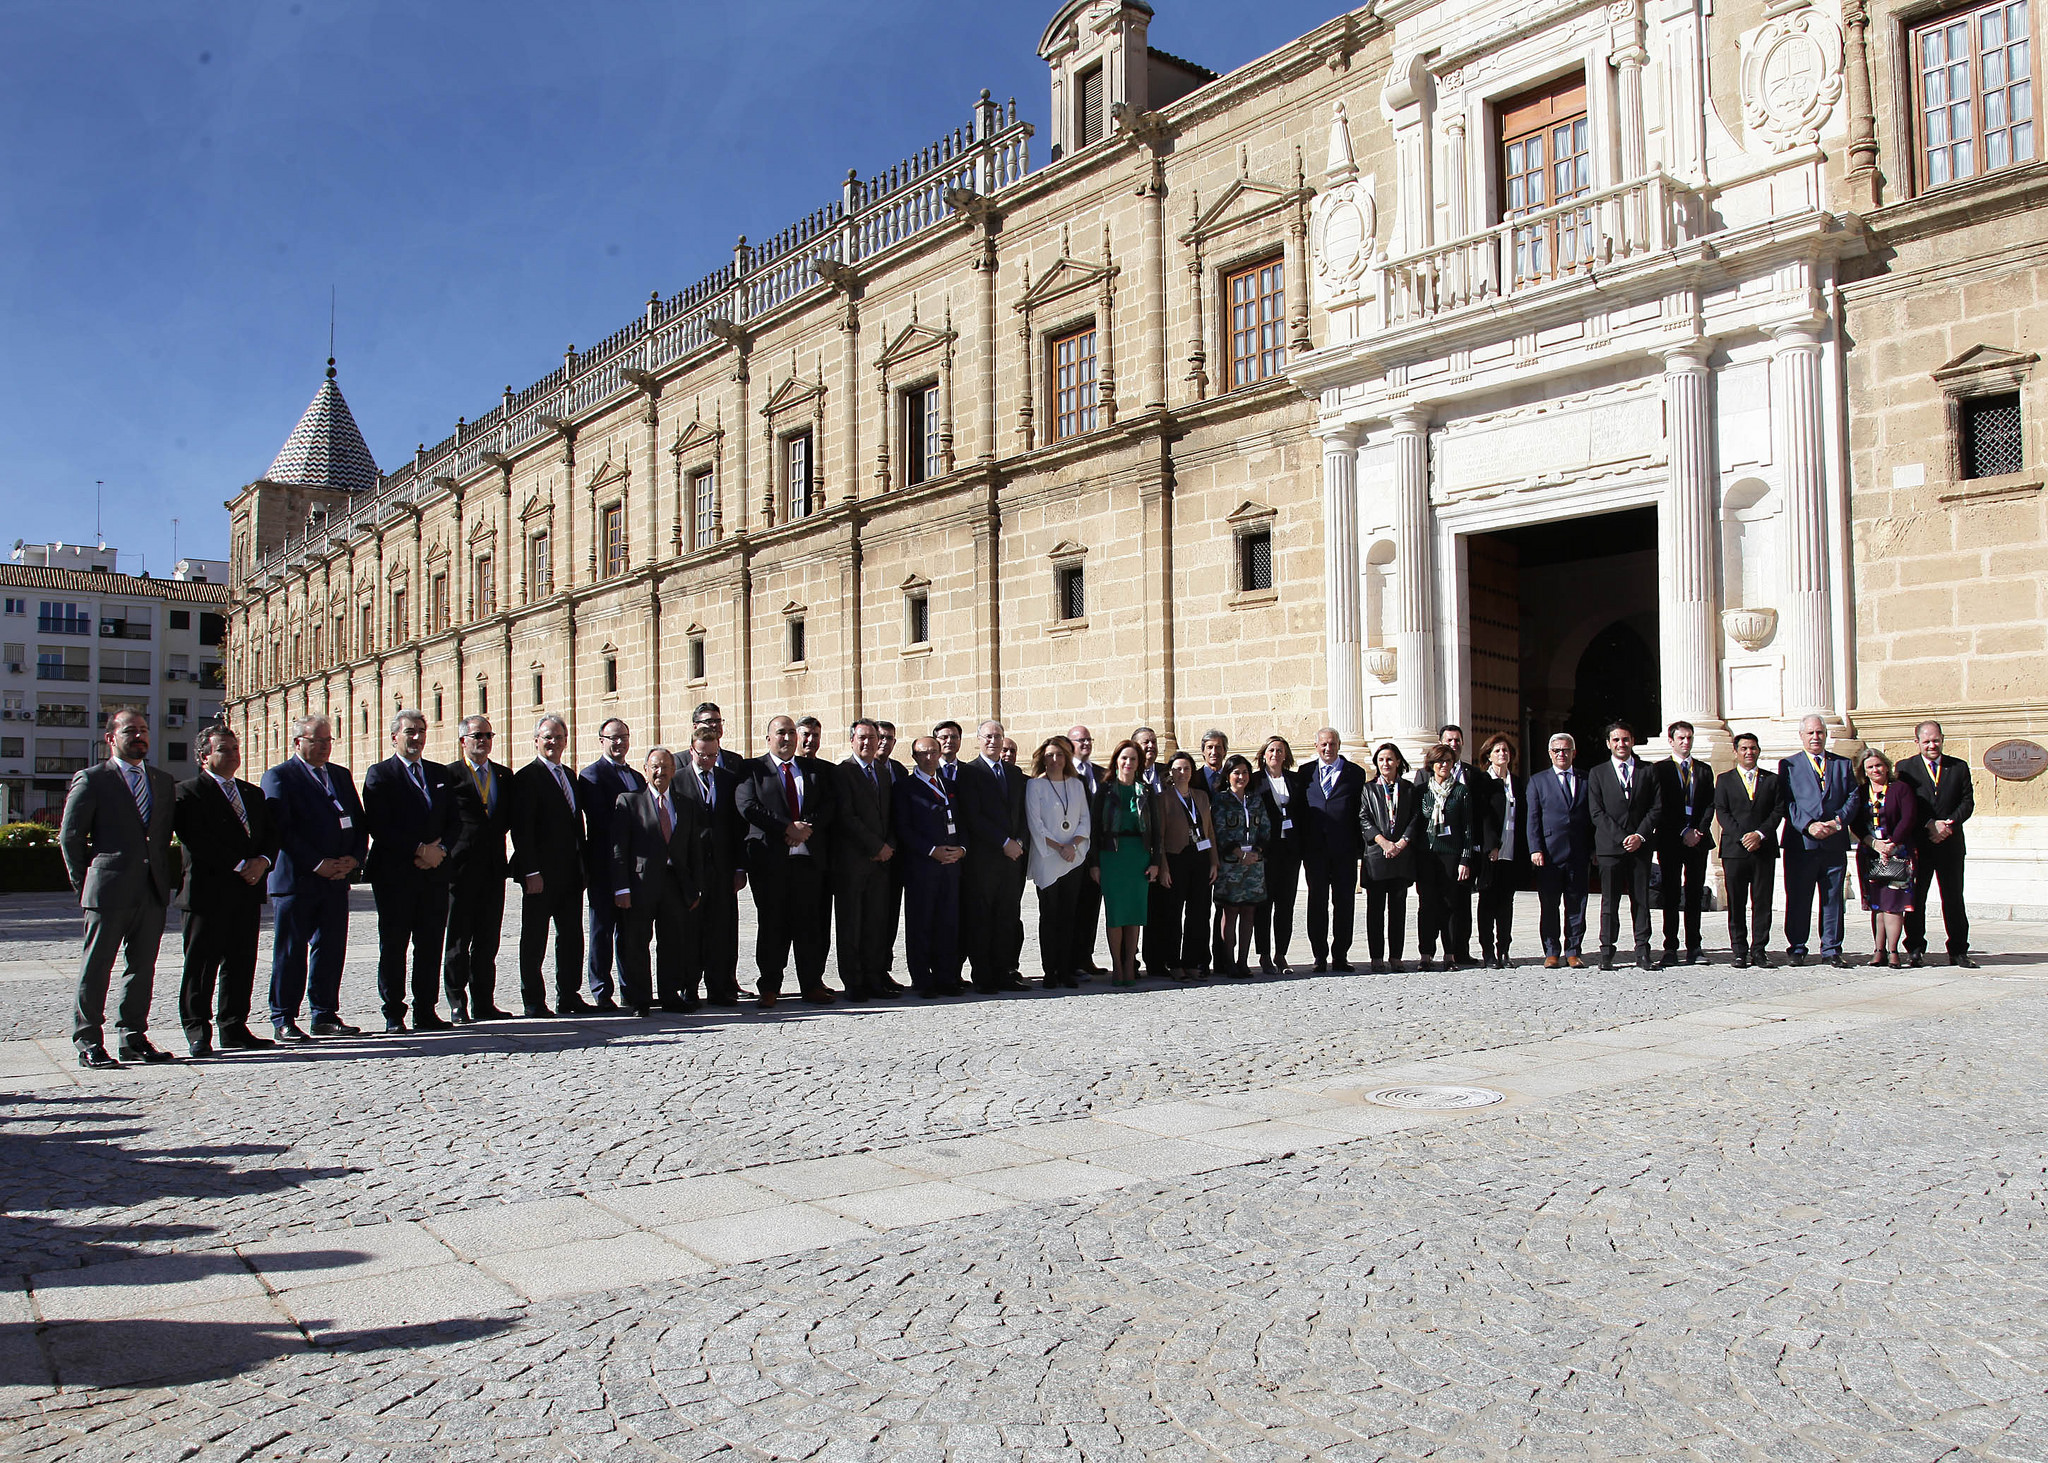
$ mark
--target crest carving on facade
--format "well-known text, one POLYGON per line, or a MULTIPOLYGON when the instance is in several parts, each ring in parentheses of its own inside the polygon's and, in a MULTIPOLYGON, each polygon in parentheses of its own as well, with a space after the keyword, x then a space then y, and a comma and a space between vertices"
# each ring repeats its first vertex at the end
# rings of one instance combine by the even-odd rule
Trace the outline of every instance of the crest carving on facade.
POLYGON ((1375 261, 1378 223, 1374 176, 1358 174, 1344 103, 1336 104, 1330 130, 1325 189, 1313 199, 1311 211, 1312 268, 1318 302, 1326 305, 1355 298, 1375 261))
POLYGON ((1808 7, 1774 17, 1752 36, 1742 58, 1741 91, 1745 127, 1763 139, 1774 153, 1814 143, 1841 97, 1844 83, 1842 31, 1833 20, 1808 7))

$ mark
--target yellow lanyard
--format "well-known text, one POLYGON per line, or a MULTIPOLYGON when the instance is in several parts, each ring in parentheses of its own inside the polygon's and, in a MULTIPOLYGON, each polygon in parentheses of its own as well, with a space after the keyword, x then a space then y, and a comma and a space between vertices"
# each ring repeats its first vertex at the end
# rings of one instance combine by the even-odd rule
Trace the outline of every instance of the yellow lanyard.
POLYGON ((1746 793, 1753 801, 1755 793, 1755 772, 1751 770, 1738 769, 1744 785, 1746 793))

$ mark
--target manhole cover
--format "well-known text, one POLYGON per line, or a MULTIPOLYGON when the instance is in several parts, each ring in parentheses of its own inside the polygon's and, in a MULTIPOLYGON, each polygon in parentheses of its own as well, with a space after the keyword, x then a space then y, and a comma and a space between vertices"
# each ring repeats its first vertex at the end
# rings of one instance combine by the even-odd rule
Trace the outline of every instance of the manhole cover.
POLYGON ((1451 1086, 1398 1086, 1373 1091, 1366 1094, 1366 1101, 1378 1105, 1410 1110, 1443 1111, 1483 1107, 1502 1102, 1506 1094, 1491 1089, 1451 1086))

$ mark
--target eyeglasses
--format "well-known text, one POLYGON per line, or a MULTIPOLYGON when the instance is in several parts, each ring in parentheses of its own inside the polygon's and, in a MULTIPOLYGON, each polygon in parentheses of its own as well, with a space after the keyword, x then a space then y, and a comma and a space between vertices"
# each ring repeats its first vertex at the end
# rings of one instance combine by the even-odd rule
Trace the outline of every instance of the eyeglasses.
POLYGON ((463 734, 466 739, 474 741, 489 741, 494 740, 494 732, 471 732, 463 734))

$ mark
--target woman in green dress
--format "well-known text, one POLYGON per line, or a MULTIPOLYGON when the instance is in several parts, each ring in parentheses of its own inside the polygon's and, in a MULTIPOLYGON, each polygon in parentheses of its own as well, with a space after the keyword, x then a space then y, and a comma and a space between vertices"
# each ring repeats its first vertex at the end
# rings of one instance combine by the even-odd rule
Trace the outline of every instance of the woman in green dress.
POLYGON ((1134 742, 1127 740, 1118 744, 1110 760, 1111 776, 1104 782, 1092 817, 1096 834, 1091 847, 1092 876, 1100 886, 1112 964, 1112 986, 1134 987, 1140 938, 1147 914, 1149 886, 1156 874, 1151 859, 1151 801, 1149 791, 1139 780, 1144 758, 1134 742))
POLYGON ((1270 847, 1272 827, 1263 798, 1252 791, 1253 770, 1248 758, 1232 754, 1224 764, 1225 787, 1212 801, 1212 817, 1220 860, 1220 873, 1213 891, 1219 918, 1222 951, 1235 959, 1222 973, 1235 979, 1249 979, 1248 956, 1255 929, 1257 909, 1267 897, 1265 857, 1270 847))

